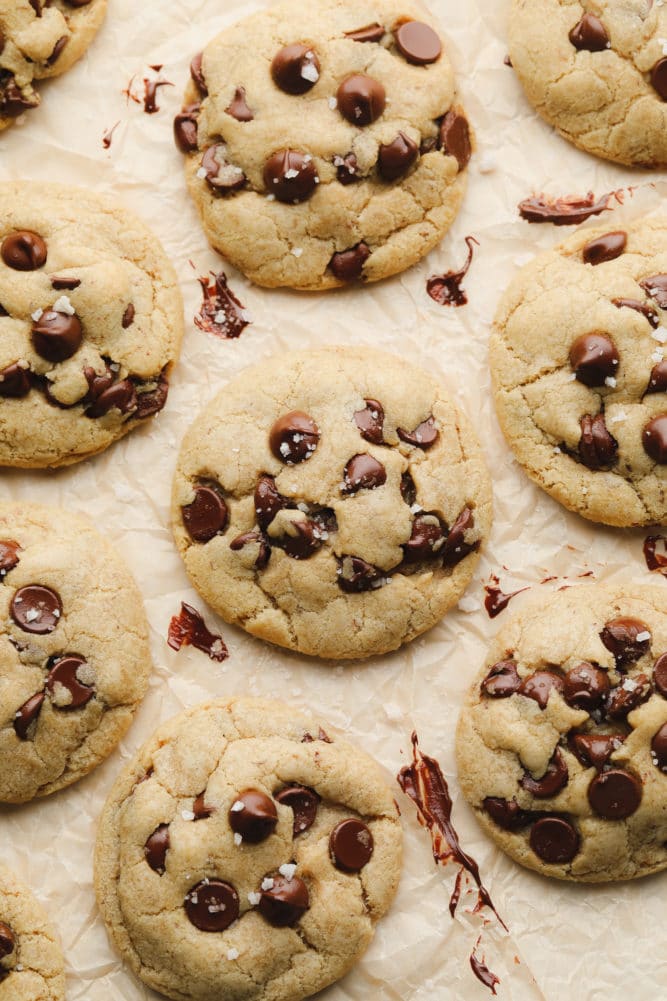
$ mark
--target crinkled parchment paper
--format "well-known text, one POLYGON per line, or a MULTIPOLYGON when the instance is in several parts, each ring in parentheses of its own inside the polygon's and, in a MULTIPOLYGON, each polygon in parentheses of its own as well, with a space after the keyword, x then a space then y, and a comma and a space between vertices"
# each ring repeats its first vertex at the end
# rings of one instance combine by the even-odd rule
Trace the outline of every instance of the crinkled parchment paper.
MULTIPOLYGON (((460 91, 479 140, 463 210, 448 237, 420 266, 378 286, 321 295, 260 291, 226 266, 230 283, 254 318, 239 340, 222 341, 195 328, 192 319, 201 302, 197 275, 220 269, 220 260, 208 248, 185 190, 181 159, 172 142, 172 119, 180 104, 190 59, 218 30, 262 6, 261 0, 110 0, 107 24, 83 61, 65 77, 43 87, 44 105, 0 138, 0 179, 58 180, 109 193, 140 214, 162 240, 179 273, 186 302, 187 334, 167 408, 156 420, 91 461, 58 473, 0 473, 2 496, 57 503, 86 514, 122 550, 145 595, 156 668, 148 695, 121 749, 83 782, 42 802, 0 811, 3 859, 30 881, 60 928, 68 965, 69 1001, 141 1001, 157 998, 125 971, 109 945, 92 890, 92 852, 97 814, 120 767, 161 721, 207 697, 241 693, 281 697, 312 709, 383 762, 390 780, 409 758, 409 733, 416 727, 425 752, 439 758, 452 789, 455 822, 511 932, 511 941, 490 928, 481 948, 501 981, 498 997, 515 1001, 619 1001, 630 988, 636 1001, 665 995, 664 902, 667 874, 617 887, 578 887, 546 881, 513 865, 481 835, 460 795, 454 769, 454 728, 463 693, 482 662, 488 638, 526 596, 522 595, 493 623, 483 609, 483 583, 497 570, 506 591, 529 584, 548 597, 550 585, 538 584, 547 574, 574 578, 590 569, 606 579, 629 567, 638 581, 649 579, 640 554, 643 533, 598 528, 567 513, 528 481, 501 438, 490 397, 486 344, 497 300, 518 266, 565 235, 550 225, 531 226, 517 218, 516 202, 538 190, 557 194, 603 192, 637 183, 643 187, 608 215, 611 228, 660 204, 661 192, 654 176, 599 163, 555 136, 530 110, 511 69, 503 64, 509 0, 432 0, 458 74, 460 91), (168 527, 170 485, 178 442, 203 403, 245 366, 282 350, 339 342, 386 348, 437 373, 475 423, 495 479, 495 526, 466 602, 430 633, 390 657, 341 667, 279 652, 223 624, 231 658, 220 666, 190 647, 175 655, 164 642, 169 620, 183 599, 204 607, 187 582, 168 527), (468 233, 481 242, 467 280, 470 305, 459 309, 437 307, 425 294, 425 277, 463 264, 468 233), (158 90, 159 113, 150 117, 121 94, 132 76, 159 62, 174 86, 158 90), (102 132, 119 120, 110 151, 102 148, 102 132)), ((366 957, 346 979, 325 992, 326 1001, 409 1001, 489 998, 490 994, 472 975, 468 958, 480 925, 469 913, 474 897, 463 901, 455 922, 447 910, 456 867, 435 868, 427 835, 417 827, 413 805, 396 789, 404 817, 407 858, 398 899, 366 957)), ((207 611, 209 625, 222 625, 207 611)))

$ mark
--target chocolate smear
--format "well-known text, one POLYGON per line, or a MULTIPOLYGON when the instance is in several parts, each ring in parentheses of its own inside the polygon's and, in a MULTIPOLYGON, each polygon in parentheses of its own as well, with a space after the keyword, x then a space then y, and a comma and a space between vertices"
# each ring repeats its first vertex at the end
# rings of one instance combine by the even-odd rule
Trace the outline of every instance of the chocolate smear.
POLYGON ((500 979, 484 964, 484 956, 481 960, 477 958, 476 951, 480 945, 481 935, 477 940, 473 950, 470 956, 470 965, 474 974, 480 982, 489 988, 494 996, 497 996, 496 986, 500 984, 500 979))
POLYGON ((199 329, 224 339, 238 338, 251 321, 243 305, 229 287, 225 273, 220 271, 217 275, 211 272, 212 280, 208 276, 198 278, 203 292, 203 303, 199 313, 194 318, 194 323, 199 329))
MULTIPOLYGON (((156 114, 160 109, 157 103, 157 92, 160 87, 169 86, 175 86, 172 82, 159 78, 151 81, 149 78, 144 78, 144 99, 143 97, 144 112, 148 114, 156 114)), ((150 68, 159 73, 161 68, 152 67, 150 68)))
POLYGON ((662 575, 667 576, 667 536, 659 534, 646 537, 643 547, 643 552, 647 567, 649 571, 659 571, 662 575))
POLYGON ((489 583, 484 586, 486 593, 486 597, 484 602, 486 610, 490 618, 494 618, 502 612, 508 605, 512 598, 529 589, 527 586, 510 593, 504 593, 499 586, 499 577, 492 573, 489 583))
POLYGON ((549 222, 557 226, 570 225, 576 225, 609 209, 609 203, 616 192, 609 192, 596 200, 593 192, 588 192, 587 196, 565 196, 552 198, 543 194, 535 195, 520 202, 518 207, 520 216, 530 223, 538 223, 549 222))
POLYGON ((180 612, 171 618, 168 630, 168 645, 177 652, 183 645, 191 645, 208 655, 211 660, 222 662, 230 655, 222 637, 209 631, 201 614, 189 604, 182 602, 180 612))
POLYGON ((102 138, 102 145, 105 150, 107 150, 111 148, 114 133, 120 124, 120 119, 112 126, 104 131, 102 138))
POLYGON ((433 275, 427 279, 426 288, 428 294, 438 305, 460 307, 466 305, 468 301, 467 295, 461 284, 468 273, 473 257, 473 244, 479 246, 479 242, 473 236, 469 236, 464 239, 468 247, 468 255, 464 266, 458 271, 453 271, 440 275, 433 275))

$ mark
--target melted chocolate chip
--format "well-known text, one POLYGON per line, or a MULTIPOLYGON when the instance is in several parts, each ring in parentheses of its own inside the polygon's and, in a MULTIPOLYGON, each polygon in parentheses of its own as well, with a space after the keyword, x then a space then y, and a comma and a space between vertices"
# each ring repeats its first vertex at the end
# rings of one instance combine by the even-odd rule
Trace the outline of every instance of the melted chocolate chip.
POLYGON ((518 689, 519 694, 532 699, 536 701, 542 710, 546 709, 551 691, 554 690, 562 694, 564 689, 564 680, 563 676, 552 671, 540 670, 522 680, 518 689))
POLYGON ((205 179, 213 192, 222 195, 229 194, 242 188, 246 182, 246 176, 240 168, 229 163, 226 157, 227 149, 226 145, 221 143, 210 147, 205 151, 201 164, 201 169, 206 171, 205 179))
POLYGON ((656 274, 639 282, 640 287, 652 298, 661 309, 667 309, 667 274, 656 274))
POLYGON ((589 468, 594 471, 611 466, 616 462, 618 454, 618 443, 608 431, 605 420, 604 415, 600 413, 594 416, 585 414, 581 419, 581 436, 578 449, 581 462, 589 468))
POLYGON ((157 386, 153 389, 136 393, 136 411, 135 415, 137 419, 145 419, 154 415, 162 410, 166 404, 169 392, 169 382, 164 372, 159 375, 157 386))
POLYGON ((201 614, 192 606, 182 601, 180 612, 171 618, 168 629, 168 645, 173 649, 179 651, 183 645, 191 645, 207 655, 213 661, 222 662, 230 655, 221 635, 210 632, 201 614))
POLYGON ((384 112, 386 105, 386 92, 384 86, 377 80, 364 74, 353 74, 345 79, 340 85, 337 92, 337 106, 341 115, 354 125, 361 127, 366 126, 377 120, 384 112))
POLYGON ((27 87, 25 91, 17 85, 15 77, 11 72, 0 70, 0 117, 17 117, 26 111, 33 109, 39 105, 39 97, 27 87))
POLYGON ((189 504, 181 508, 183 522, 188 533, 194 542, 207 543, 217 535, 222 534, 226 529, 229 517, 228 508, 223 496, 222 489, 218 484, 210 483, 195 487, 194 494, 194 500, 189 504))
POLYGON ((0 397, 7 398, 21 398, 26 396, 30 391, 32 384, 30 376, 30 370, 25 368, 17 363, 13 363, 0 371, 0 397))
POLYGON ((190 66, 190 74, 193 81, 197 87, 202 97, 208 96, 208 90, 206 84, 202 66, 203 57, 203 53, 199 52, 192 60, 190 66))
POLYGON ((663 698, 667 698, 667 654, 662 654, 655 663, 653 670, 653 679, 656 690, 663 698))
POLYGON ((520 782, 522 788, 535 798, 552 798, 567 785, 569 776, 567 765, 560 751, 556 750, 550 761, 544 774, 541 778, 535 779, 530 772, 525 772, 520 782))
POLYGON ((417 493, 414 481, 409 471, 407 471, 401 475, 400 493, 403 500, 409 507, 412 507, 416 502, 417 493))
POLYGON ((486 812, 496 824, 506 830, 513 831, 529 825, 535 815, 530 811, 522 810, 514 798, 510 801, 499 797, 486 797, 482 804, 486 812))
POLYGON ((437 440, 439 436, 439 432, 435 425, 435 417, 429 416, 426 420, 421 423, 412 431, 407 431, 401 427, 397 428, 397 434, 400 440, 408 444, 425 450, 431 447, 437 440))
POLYGON ((363 275, 363 266, 370 256, 371 252, 367 244, 363 241, 352 248, 345 251, 335 253, 328 264, 335 277, 344 282, 358 281, 363 275))
POLYGON ((254 565, 255 569, 260 570, 265 569, 269 562, 271 554, 271 548, 266 537, 260 532, 253 531, 244 533, 235 538, 230 544, 231 551, 240 551, 248 545, 258 544, 258 550, 254 565))
POLYGON ((185 107, 174 119, 174 138, 177 146, 180 151, 186 154, 196 151, 198 148, 198 120, 201 106, 197 103, 185 107))
POLYGON ((649 698, 651 694, 651 684, 649 679, 645 674, 641 674, 632 679, 627 678, 617 687, 611 691, 607 700, 605 711, 606 716, 610 719, 623 719, 632 711, 649 698))
POLYGON ((648 394, 667 391, 667 360, 663 360, 655 364, 652 369, 648 385, 645 393, 648 394))
POLYGON ((17 566, 20 561, 18 553, 22 551, 20 544, 12 540, 0 540, 0 580, 3 580, 9 572, 17 566))
POLYGON ((251 322, 243 304, 229 286, 225 271, 212 275, 212 280, 207 276, 199 277, 203 295, 203 301, 200 311, 194 318, 194 323, 199 329, 224 339, 238 338, 251 322))
POLYGON ((333 159, 333 163, 336 168, 338 181, 345 186, 355 183, 361 179, 358 170, 358 164, 357 157, 352 152, 343 157, 336 155, 333 159))
POLYGON ((391 143, 380 145, 378 157, 378 170, 384 180, 392 181, 404 175, 419 157, 419 145, 401 131, 391 143))
POLYGON ((299 151, 288 149, 276 151, 266 162, 263 173, 264 183, 268 194, 274 195, 277 200, 287 203, 300 203, 306 201, 313 195, 319 180, 317 170, 312 156, 299 151))
POLYGON ((599 772, 607 764, 614 751, 618 749, 625 738, 623 734, 582 734, 572 733, 568 739, 568 745, 581 764, 585 767, 595 767, 599 772))
POLYGON ((248 122, 254 120, 254 114, 247 102, 245 88, 239 86, 235 91, 234 97, 229 106, 225 109, 226 113, 240 122, 248 122))
POLYGON ((81 280, 74 277, 64 276, 52 276, 50 280, 52 288, 59 291, 62 290, 72 291, 78 288, 81 284, 81 280))
POLYGON ((95 689, 90 678, 92 672, 85 659, 78 655, 66 655, 55 660, 46 679, 46 687, 51 697, 53 705, 58 709, 66 711, 74 710, 84 706, 95 696, 95 689))
POLYGON ((258 480, 254 494, 254 504, 257 521, 261 529, 267 529, 278 513, 287 507, 288 502, 278 491, 275 484, 275 480, 272 476, 264 475, 258 480))
POLYGON ((194 799, 192 811, 194 814, 194 820, 197 821, 207 819, 215 812, 215 808, 207 805, 205 802, 205 790, 194 799))
POLYGON ((383 571, 369 563, 359 557, 349 556, 337 557, 337 582, 339 587, 347 593, 360 593, 381 586, 384 576, 383 571))
POLYGON ((602 214, 608 207, 613 193, 607 193, 596 201, 594 194, 590 192, 585 196, 569 196, 552 198, 545 195, 536 195, 522 201, 518 206, 521 217, 531 223, 538 223, 549 222, 557 226, 578 224, 593 216, 602 214))
POLYGON ((362 28, 347 32, 345 32, 345 37, 357 42, 366 43, 380 42, 383 38, 385 34, 385 27, 377 23, 374 23, 362 28))
POLYGON ((597 387, 605 385, 605 380, 616 375, 619 363, 619 354, 613 341, 607 334, 595 333, 581 335, 575 340, 570 349, 569 356, 570 363, 579 381, 589 387, 597 387))
POLYGON ((312 47, 306 44, 292 44, 282 48, 275 56, 271 65, 271 74, 274 82, 278 88, 291 95, 300 95, 309 91, 319 79, 321 66, 318 58, 312 47))
POLYGON ((372 856, 374 847, 373 837, 367 825, 360 821, 352 818, 341 822, 332 830, 329 841, 329 850, 332 861, 337 868, 345 872, 357 872, 364 868, 372 856))
POLYGON ((257 844, 267 839, 275 831, 278 816, 275 804, 271 798, 261 791, 253 789, 247 789, 239 794, 229 812, 229 823, 233 832, 240 835, 246 843, 257 844), (238 803, 242 804, 242 808, 235 809, 238 803))
POLYGON ((309 415, 301 411, 291 411, 278 419, 271 428, 269 439, 270 448, 274 456, 282 462, 291 465, 298 464, 311 458, 317 447, 320 436, 319 428, 309 415))
POLYGON ((310 788, 298 785, 291 785, 274 794, 274 799, 280 804, 292 809, 294 815, 293 824, 293 836, 296 837, 311 828, 315 821, 320 801, 319 795, 310 788))
POLYGON ((598 774, 592 781, 588 790, 588 800, 593 810, 601 817, 611 820, 621 820, 633 814, 638 808, 641 802, 642 794, 642 785, 640 780, 634 775, 622 769, 615 768, 598 774))
POLYGON ((657 61, 651 71, 650 77, 652 85, 662 100, 667 102, 667 56, 657 61))
POLYGON ((5 264, 12 269, 24 272, 37 270, 43 266, 47 259, 47 246, 42 237, 32 231, 17 231, 5 237, 0 247, 0 255, 5 264))
POLYGON ((469 554, 477 549, 479 545, 478 541, 471 543, 465 542, 465 533, 474 528, 474 518, 472 510, 466 506, 458 517, 452 526, 447 536, 442 551, 443 565, 447 567, 453 567, 463 560, 469 554))
POLYGON ((45 696, 44 692, 40 692, 30 697, 17 711, 13 723, 14 730, 18 738, 24 741, 30 739, 30 728, 37 720, 41 711, 45 696))
POLYGON ((136 312, 134 306, 131 302, 126 308, 123 314, 121 324, 123 329, 127 329, 133 324, 136 312))
POLYGON ((35 351, 43 358, 54 363, 61 362, 73 356, 79 348, 83 339, 83 332, 81 324, 77 316, 50 310, 42 313, 39 320, 33 322, 31 336, 35 351))
POLYGON ((114 383, 98 395, 90 406, 85 411, 85 416, 92 419, 103 417, 112 410, 116 409, 122 414, 130 413, 137 408, 137 399, 135 385, 130 379, 124 379, 114 383))
POLYGON ((564 679, 563 696, 566 702, 572 707, 591 711, 598 708, 602 703, 610 689, 610 682, 606 672, 590 663, 583 662, 567 672, 564 679))
POLYGON ((425 65, 439 60, 442 50, 441 42, 436 32, 428 25, 422 22, 411 20, 398 25, 394 30, 394 36, 398 50, 407 61, 416 65, 425 65))
POLYGON ((606 29, 600 18, 587 12, 569 33, 569 40, 576 49, 594 52, 602 51, 610 47, 610 40, 606 29))
POLYGON ((163 875, 166 870, 166 856, 170 846, 170 836, 169 825, 165 823, 158 826, 148 838, 145 843, 144 848, 144 856, 149 867, 160 875, 163 875))
POLYGON ((519 690, 521 682, 514 660, 505 660, 495 663, 481 684, 481 693, 493 698, 508 698, 519 690))
POLYGON ((10 955, 14 950, 16 942, 16 938, 12 930, 7 924, 0 922, 0 960, 10 955))
POLYGON ((205 879, 192 888, 185 897, 184 905, 187 917, 195 927, 204 932, 221 932, 227 929, 239 917, 239 900, 238 893, 231 884, 215 879, 205 879))
POLYGON ((472 147, 469 124, 466 118, 458 112, 451 110, 444 116, 439 127, 438 146, 446 155, 452 156, 458 161, 459 171, 463 170, 469 162, 472 154, 472 147))
POLYGON ((61 36, 57 41, 51 54, 46 61, 49 66, 51 66, 55 64, 62 52, 69 42, 69 36, 61 36))
POLYGON ((294 534, 285 533, 282 537, 274 539, 274 544, 281 547, 289 557, 299 560, 304 560, 309 558, 322 546, 327 533, 316 520, 307 518, 290 522, 294 534))
POLYGON ((273 886, 267 890, 262 890, 258 909, 263 918, 274 927, 287 927, 296 924, 310 906, 309 895, 306 885, 300 878, 295 876, 290 879, 276 874, 273 878, 273 886))
POLYGON ((433 514, 426 513, 416 515, 413 521, 410 539, 402 546, 405 562, 409 564, 434 559, 440 555, 444 542, 443 528, 439 518, 433 514))
POLYGON ((562 817, 550 816, 539 819, 532 827, 530 837, 530 845, 535 854, 546 863, 557 865, 568 863, 575 857, 579 850, 580 842, 579 834, 571 823, 562 817))
POLYGON ((380 445, 384 444, 383 432, 384 418, 384 410, 381 404, 377 400, 369 399, 365 399, 365 409, 354 412, 354 419, 362 437, 373 444, 380 445))
POLYGON ((656 463, 660 465, 667 465, 667 414, 660 414, 650 420, 645 426, 642 433, 642 441, 643 447, 648 456, 656 463))
POLYGON ((374 489, 383 485, 386 481, 386 470, 383 464, 368 453, 359 453, 349 460, 345 467, 343 479, 345 483, 341 491, 346 494, 353 494, 362 489, 374 489))
POLYGON ((50 588, 39 585, 27 585, 15 592, 10 604, 10 613, 13 620, 22 630, 28 633, 40 635, 48 634, 54 631, 58 625, 62 614, 62 605, 59 595, 50 588))
POLYGON ((646 318, 653 329, 657 329, 660 324, 660 320, 656 311, 647 303, 632 299, 625 299, 621 298, 612 300, 613 305, 619 308, 629 308, 640 313, 646 318))
POLYGON ((606 623, 600 635, 603 645, 614 655, 616 666, 619 670, 624 670, 631 664, 637 661, 649 651, 651 636, 646 624, 638 620, 626 617, 619 617, 606 623))
POLYGON ((667 724, 663 724, 653 737, 651 743, 651 747, 653 763, 663 772, 667 772, 667 724))

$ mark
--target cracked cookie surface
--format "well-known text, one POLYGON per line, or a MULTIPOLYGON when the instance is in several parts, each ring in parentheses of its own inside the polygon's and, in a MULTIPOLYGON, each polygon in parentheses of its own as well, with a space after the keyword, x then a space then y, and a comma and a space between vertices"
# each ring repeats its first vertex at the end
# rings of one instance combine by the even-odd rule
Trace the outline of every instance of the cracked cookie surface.
POLYGON ((544 0, 539 4, 530 0, 513 0, 509 23, 509 56, 528 98, 541 116, 567 139, 589 153, 624 164, 647 167, 664 167, 667 163, 667 62, 664 46, 667 30, 667 8, 650 0, 544 0))
POLYGON ((210 243, 253 281, 266 287, 285 286, 301 289, 326 289, 357 281, 375 281, 408 268, 437 244, 452 223, 464 194, 465 170, 471 154, 471 135, 465 115, 457 102, 452 70, 437 29, 424 7, 413 0, 368 0, 352 5, 341 0, 313 0, 300 10, 290 3, 278 4, 225 30, 195 59, 182 113, 175 120, 175 138, 185 155, 188 183, 210 243))
POLYGON ((65 983, 63 954, 55 932, 43 908, 30 891, 7 867, 0 866, 0 1001, 65 1001, 65 983))
POLYGON ((490 357, 497 413, 506 438, 528 474, 563 505, 594 521, 620 526, 667 523, 667 358, 667 219, 651 217, 625 227, 581 230, 550 252, 540 255, 518 273, 500 304, 490 345, 490 357))
POLYGON ((63 510, 35 504, 0 504, 0 792, 0 802, 22 802, 63 789, 89 772, 112 751, 127 729, 147 686, 151 667, 147 625, 138 588, 114 549, 83 519, 63 510))
POLYGON ((400 877, 402 833, 394 798, 374 760, 338 737, 330 737, 317 721, 279 702, 240 699, 202 704, 163 725, 119 777, 107 801, 100 822, 96 853, 96 886, 100 908, 110 934, 121 955, 145 984, 178 1001, 301 1001, 343 976, 370 944, 376 923, 390 907, 400 877))
POLYGON ((109 200, 87 191, 58 185, 15 182, 0 185, 0 465, 34 468, 67 465, 95 454, 161 410, 167 401, 170 372, 178 354, 183 331, 183 305, 175 274, 156 237, 137 218, 109 200))
POLYGON ((481 826, 512 859, 540 873, 562 879, 589 882, 630 879, 667 868, 667 602, 663 589, 624 583, 609 585, 583 585, 537 599, 507 623, 494 640, 484 666, 466 699, 457 730, 457 759, 460 785, 481 826))
POLYGON ((263 639, 311 655, 335 658, 364 657, 393 650, 436 624, 467 588, 491 524, 491 486, 478 444, 467 420, 431 376, 401 359, 369 349, 343 347, 285 354, 241 373, 204 410, 183 439, 174 482, 172 514, 176 541, 194 586, 224 619, 263 639))
POLYGON ((12 124, 18 116, 38 106, 42 101, 34 86, 35 81, 60 75, 68 70, 86 51, 104 20, 108 0, 0 0, 0 131, 12 124))

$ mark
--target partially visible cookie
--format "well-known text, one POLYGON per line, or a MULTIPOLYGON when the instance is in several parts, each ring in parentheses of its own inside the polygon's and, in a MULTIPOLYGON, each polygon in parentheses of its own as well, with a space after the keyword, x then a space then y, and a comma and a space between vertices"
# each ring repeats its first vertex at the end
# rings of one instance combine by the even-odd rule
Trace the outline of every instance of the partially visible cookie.
POLYGON ((620 526, 667 523, 667 251, 667 218, 648 218, 628 226, 580 230, 550 252, 540 255, 518 273, 501 302, 489 348, 496 407, 503 431, 519 461, 534 480, 563 505, 594 521, 620 526))
POLYGON ((509 48, 511 61, 529 100, 542 117, 568 140, 594 155, 629 165, 654 168, 667 166, 667 59, 665 48, 667 33, 667 6, 652 0, 607 0, 595 3, 564 0, 513 0, 509 23, 509 48))
POLYGON ((38 106, 42 102, 33 82, 65 73, 85 52, 103 22, 108 0, 0 0, 0 131, 13 123, 17 116, 38 106))
POLYGON ((400 877, 402 836, 397 807, 376 763, 368 755, 323 730, 319 722, 279 702, 241 699, 200 705, 164 724, 117 779, 100 819, 96 853, 96 886, 100 909, 116 947, 138 977, 149 986, 178 1001, 302 1001, 343 976, 368 948, 377 923, 391 904, 400 877))
POLYGON ((178 355, 183 329, 183 304, 175 273, 156 237, 138 219, 111 200, 81 189, 33 182, 0 183, 0 465, 36 468, 69 464, 95 454, 161 410, 166 403, 171 369, 178 355))
POLYGON ((130 574, 113 547, 94 530, 86 520, 60 509, 21 503, 0 505, 0 802, 19 803, 57 791, 84 776, 111 752, 127 729, 147 686, 151 665, 147 627, 141 596, 130 574))
POLYGON ((0 1001, 65 1001, 65 983, 63 954, 54 930, 44 910, 27 887, 7 868, 0 866, 0 1001))
POLYGON ((457 728, 457 758, 460 784, 482 827, 513 859, 537 872, 562 879, 591 882, 636 878, 667 868, 667 598, 662 588, 637 586, 628 582, 615 585, 584 585, 539 598, 515 616, 496 636, 483 668, 468 695, 457 728))
POLYGON ((228 621, 265 640, 315 656, 338 658, 364 657, 393 650, 435 625, 468 586, 491 524, 491 487, 481 452, 469 423, 435 379, 403 360, 371 349, 343 347, 285 354, 240 373, 205 409, 184 437, 175 476, 172 513, 175 538, 193 584, 209 604, 228 621))
POLYGON ((411 266, 440 241, 455 217, 465 190, 465 172, 473 146, 467 119, 458 102, 452 72, 437 25, 417 0, 311 0, 307 4, 279 3, 223 31, 194 59, 183 110, 174 123, 177 145, 185 154, 188 183, 210 243, 258 285, 314 289, 332 288, 356 281, 374 282, 411 266))

